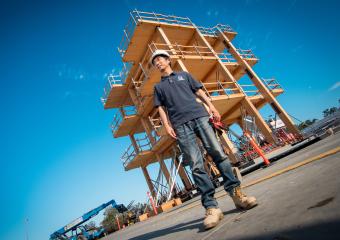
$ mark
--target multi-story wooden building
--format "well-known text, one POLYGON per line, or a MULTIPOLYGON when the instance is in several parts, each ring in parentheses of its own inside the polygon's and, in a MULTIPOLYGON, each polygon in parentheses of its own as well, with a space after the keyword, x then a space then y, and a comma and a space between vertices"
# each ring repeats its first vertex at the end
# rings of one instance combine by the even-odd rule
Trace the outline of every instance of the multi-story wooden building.
MULTIPOLYGON (((155 84, 160 81, 160 75, 150 62, 150 57, 156 49, 166 50, 171 56, 172 67, 176 71, 188 71, 204 85, 203 89, 222 116, 222 122, 228 126, 235 123, 243 127, 242 118, 244 112, 253 117, 259 130, 268 142, 275 142, 275 137, 258 110, 268 103, 284 123, 289 132, 299 136, 299 132, 286 112, 275 98, 284 91, 274 79, 261 79, 252 68, 258 61, 257 57, 249 50, 238 49, 231 43, 237 34, 230 26, 218 24, 214 27, 208 28, 195 25, 189 18, 137 11, 131 11, 130 19, 125 29, 119 50, 124 66, 120 74, 116 76, 110 75, 106 86, 103 101, 105 109, 119 108, 119 112, 114 118, 112 125, 113 137, 118 138, 124 136, 129 136, 131 140, 131 145, 122 155, 123 164, 126 171, 137 168, 141 168, 151 193, 155 194, 154 188, 147 169, 148 165, 157 163, 169 184, 171 180, 169 170, 164 162, 165 158, 171 156, 176 145, 175 141, 164 133, 157 109, 153 108, 153 89, 155 84), (248 78, 250 84, 239 84, 240 78, 248 78), (142 138, 135 137, 143 134, 142 138)), ((237 161, 236 154, 237 150, 226 134, 222 135, 220 140, 233 163, 237 161)), ((190 189, 192 183, 185 170, 180 166, 179 175, 186 189, 190 189)), ((176 166, 179 161, 175 160, 176 166)))

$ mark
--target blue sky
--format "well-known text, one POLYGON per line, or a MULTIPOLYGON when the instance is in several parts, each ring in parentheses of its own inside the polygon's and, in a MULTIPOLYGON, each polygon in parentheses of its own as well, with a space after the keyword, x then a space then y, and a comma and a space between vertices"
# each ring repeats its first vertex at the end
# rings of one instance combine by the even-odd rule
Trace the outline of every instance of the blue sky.
POLYGON ((261 59, 254 69, 262 77, 275 77, 287 91, 278 98, 283 107, 292 115, 302 120, 321 117, 322 110, 337 105, 340 94, 340 80, 338 72, 340 49, 339 19, 338 15, 339 1, 213 1, 126 1, 112 1, 2 1, 0 9, 0 56, 1 106, 2 111, 1 124, 1 202, 0 239, 9 240, 25 239, 25 219, 28 219, 27 230, 31 240, 48 239, 49 234, 91 209, 113 198, 119 203, 128 204, 131 200, 145 201, 147 188, 141 170, 125 172, 119 159, 123 151, 129 144, 127 138, 113 139, 109 126, 115 111, 104 111, 100 99, 105 82, 105 74, 122 67, 116 48, 120 43, 129 10, 136 9, 190 17, 195 24, 208 27, 220 23, 229 24, 239 33, 234 42, 237 47, 245 49, 250 48, 261 59))

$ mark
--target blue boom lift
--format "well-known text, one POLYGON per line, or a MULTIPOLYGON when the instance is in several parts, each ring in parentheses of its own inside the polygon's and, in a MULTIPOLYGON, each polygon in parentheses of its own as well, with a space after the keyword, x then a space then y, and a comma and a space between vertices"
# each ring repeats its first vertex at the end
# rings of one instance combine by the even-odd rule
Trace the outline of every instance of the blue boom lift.
POLYGON ((117 209, 119 213, 127 212, 125 211, 129 210, 122 204, 116 204, 115 200, 110 200, 112 201, 107 202, 92 210, 86 213, 82 216, 76 219, 70 223, 56 231, 50 235, 50 240, 91 240, 96 239, 104 234, 105 229, 102 227, 94 231, 87 228, 81 224, 86 222, 95 216, 101 211, 110 205, 112 205, 112 207, 117 209), (67 236, 66 234, 72 232, 71 236, 67 236))

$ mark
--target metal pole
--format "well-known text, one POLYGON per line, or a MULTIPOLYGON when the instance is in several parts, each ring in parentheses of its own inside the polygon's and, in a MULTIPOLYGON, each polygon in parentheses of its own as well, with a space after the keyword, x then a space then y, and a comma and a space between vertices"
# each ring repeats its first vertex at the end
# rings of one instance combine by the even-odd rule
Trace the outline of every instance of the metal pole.
POLYGON ((118 230, 120 230, 121 229, 118 217, 118 215, 116 215, 116 221, 118 226, 118 230))
POLYGON ((159 214, 158 213, 154 203, 153 199, 148 191, 147 194, 149 198, 153 208, 155 215, 159 214))
POLYGON ((248 139, 250 143, 254 149, 259 155, 263 160, 266 166, 267 164, 267 167, 270 163, 270 162, 265 156, 262 151, 257 145, 254 140, 249 134, 250 133, 244 132, 244 134, 248 139))

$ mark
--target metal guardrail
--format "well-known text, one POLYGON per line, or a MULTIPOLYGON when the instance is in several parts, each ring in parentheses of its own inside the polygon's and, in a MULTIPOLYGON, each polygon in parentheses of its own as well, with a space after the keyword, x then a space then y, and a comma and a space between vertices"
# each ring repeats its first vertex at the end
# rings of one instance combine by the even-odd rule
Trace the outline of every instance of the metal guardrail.
POLYGON ((172 15, 168 15, 151 12, 145 12, 136 10, 132 10, 134 11, 130 12, 130 16, 127 24, 124 30, 124 34, 119 47, 118 50, 122 57, 123 57, 132 37, 135 28, 139 22, 145 21, 149 21, 166 24, 172 24, 188 26, 194 26, 190 19, 187 17, 180 17, 172 15))
POLYGON ((128 164, 135 158, 137 154, 132 144, 126 149, 126 150, 122 156, 121 159, 123 163, 123 166, 126 167, 127 167, 128 164))
POLYGON ((273 78, 267 79, 262 78, 261 80, 262 80, 269 90, 271 90, 271 91, 275 89, 283 89, 281 85, 279 84, 277 80, 273 78))
POLYGON ((218 29, 220 29, 224 32, 235 32, 229 25, 219 24, 213 27, 209 28, 199 26, 195 26, 195 24, 187 17, 181 17, 172 15, 168 15, 151 12, 146 12, 135 10, 133 10, 130 15, 128 22, 123 31, 123 35, 122 39, 118 48, 118 52, 119 52, 122 58, 123 58, 126 51, 133 35, 135 28, 140 22, 147 21, 155 22, 159 24, 164 24, 179 25, 193 27, 197 27, 203 35, 217 36, 219 32, 218 29))
POLYGON ((111 90, 114 85, 123 84, 125 83, 126 79, 128 76, 132 66, 132 63, 123 63, 123 67, 121 71, 117 74, 110 73, 107 78, 107 81, 103 89, 104 93, 103 97, 101 99, 102 103, 105 105, 106 102, 111 90))
POLYGON ((248 50, 241 49, 237 49, 237 50, 240 54, 242 58, 247 59, 257 59, 257 58, 252 51, 253 50, 247 49, 248 50))
POLYGON ((124 117, 136 115, 136 110, 135 106, 129 106, 125 107, 120 107, 118 112, 115 114, 111 124, 111 128, 113 133, 115 133, 118 129, 124 118, 124 117))
POLYGON ((242 89, 245 94, 250 97, 259 95, 261 94, 259 90, 254 84, 239 84, 239 85, 242 89))
POLYGON ((214 36, 212 37, 217 37, 219 33, 218 29, 219 29, 223 32, 235 32, 229 25, 221 24, 217 24, 216 26, 209 28, 204 27, 200 26, 197 26, 197 27, 203 35, 214 36))
POLYGON ((123 82, 121 78, 121 75, 119 74, 115 75, 111 74, 107 77, 107 81, 103 89, 104 93, 103 97, 101 99, 102 103, 105 105, 106 102, 111 90, 113 85, 118 84, 123 84, 123 82))
POLYGON ((236 59, 234 59, 232 55, 229 53, 223 52, 221 53, 217 53, 218 56, 223 63, 237 63, 236 59))
MULTIPOLYGON (((166 44, 156 43, 152 42, 149 46, 149 51, 152 53, 157 50, 163 50, 167 51, 170 55, 176 55, 182 57, 180 58, 185 58, 185 56, 192 55, 190 56, 211 57, 215 57, 214 53, 209 48, 205 46, 191 45, 187 46, 178 44, 166 44)), ((237 49, 237 50, 240 54, 242 58, 247 59, 257 59, 257 58, 253 52, 249 49, 237 49)), ((225 51, 219 53, 217 53, 218 57, 223 61, 221 62, 237 62, 229 52, 225 51)))
MULTIPOLYGON (((252 96, 261 95, 261 93, 257 87, 253 84, 239 84, 239 85, 247 96, 252 96)), ((262 78, 261 80, 270 91, 272 91, 275 89, 282 89, 281 85, 273 78, 269 79, 264 79, 262 78)))
POLYGON ((141 152, 150 150, 152 147, 148 137, 144 132, 144 136, 143 136, 139 138, 135 138, 136 144, 136 148, 138 149, 135 149, 135 146, 132 144, 128 147, 122 156, 121 159, 123 163, 124 168, 125 167, 141 152))
MULTIPOLYGON (((229 52, 225 51, 222 52, 217 54, 223 63, 237 63, 237 61, 229 52)), ((237 50, 243 59, 258 59, 252 51, 253 50, 247 49, 237 49, 237 50)))
POLYGON ((216 82, 211 82, 207 83, 202 81, 203 89, 209 98, 210 97, 221 95, 225 95, 229 96, 236 93, 241 93, 241 91, 239 87, 237 86, 238 84, 233 82, 227 81, 221 81, 217 80, 216 82))
POLYGON ((171 44, 155 43, 153 42, 149 44, 149 51, 152 53, 156 51, 157 50, 163 50, 167 51, 170 55, 175 55, 179 56, 183 58, 188 55, 201 56, 209 56, 214 57, 213 53, 209 48, 205 46, 193 45, 183 45, 175 43, 171 44))

